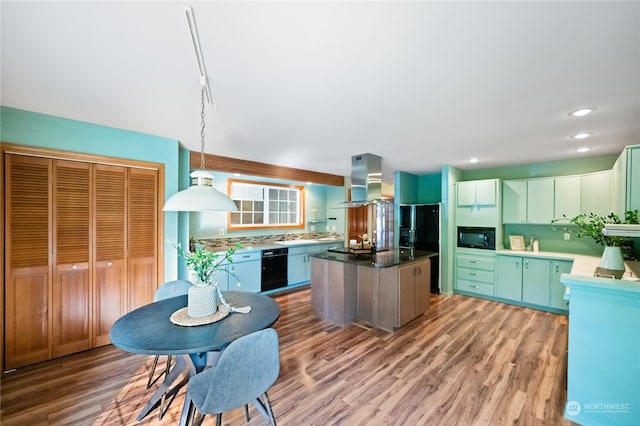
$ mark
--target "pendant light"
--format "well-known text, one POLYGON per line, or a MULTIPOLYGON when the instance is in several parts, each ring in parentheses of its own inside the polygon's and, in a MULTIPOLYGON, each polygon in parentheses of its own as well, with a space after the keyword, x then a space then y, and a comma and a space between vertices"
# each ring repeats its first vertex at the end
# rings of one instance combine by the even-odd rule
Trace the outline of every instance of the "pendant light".
POLYGON ((184 8, 198 63, 200 73, 201 93, 201 131, 200 170, 193 171, 190 175, 191 179, 191 186, 185 190, 180 191, 169 198, 164 205, 163 211, 237 211, 237 205, 225 194, 220 192, 213 187, 213 174, 205 169, 204 152, 205 130, 205 95, 208 103, 212 103, 211 95, 209 91, 207 77, 192 8, 185 4, 184 8))
POLYGON ((201 95, 201 150, 200 155, 201 159, 200 170, 195 170, 190 174, 192 186, 175 194, 168 199, 164 206, 163 211, 237 211, 237 206, 233 200, 213 187, 213 180, 214 176, 211 172, 204 170, 204 155, 205 103, 204 105, 205 91, 204 86, 202 86, 201 95))

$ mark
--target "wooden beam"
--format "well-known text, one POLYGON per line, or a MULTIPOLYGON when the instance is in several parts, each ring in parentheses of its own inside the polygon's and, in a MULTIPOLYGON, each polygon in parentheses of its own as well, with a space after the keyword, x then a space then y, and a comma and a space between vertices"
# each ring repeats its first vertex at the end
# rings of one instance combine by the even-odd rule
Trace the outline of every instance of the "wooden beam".
MULTIPOLYGON (((344 186, 344 177, 336 175, 299 169, 246 160, 238 159, 210 154, 204 154, 205 160, 205 169, 210 170, 228 173, 238 173, 246 175, 279 179, 300 182, 312 182, 317 184, 321 184, 335 186, 344 186)), ((194 151, 190 151, 190 169, 200 169, 200 152, 194 151)))

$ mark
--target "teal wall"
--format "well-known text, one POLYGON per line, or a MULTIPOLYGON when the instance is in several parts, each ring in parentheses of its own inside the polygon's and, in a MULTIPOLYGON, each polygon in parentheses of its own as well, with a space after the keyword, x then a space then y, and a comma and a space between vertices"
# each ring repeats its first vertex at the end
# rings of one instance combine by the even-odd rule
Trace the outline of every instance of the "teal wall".
POLYGON ((442 199, 442 173, 437 173, 435 174, 423 175, 418 177, 418 200, 417 202, 422 204, 439 203, 442 199))
POLYGON ((504 180, 573 175, 607 170, 611 170, 619 154, 612 154, 607 155, 539 163, 524 164, 502 167, 463 171, 463 180, 495 179, 496 178, 504 180))
MULTIPOLYGON (((178 190, 179 156, 179 144, 177 140, 78 121, 1 106, 0 111, 0 139, 4 142, 8 143, 97 155, 160 163, 165 164, 165 199, 178 190)), ((165 239, 178 242, 178 221, 177 212, 165 213, 165 239)), ((177 255, 172 251, 165 248, 165 258, 164 279, 169 280, 177 279, 177 255)))
MULTIPOLYGON (((395 172, 394 181, 394 202, 396 205, 401 204, 407 204, 418 203, 419 176, 404 172, 395 172)), ((396 212, 396 218, 398 213, 396 212)))

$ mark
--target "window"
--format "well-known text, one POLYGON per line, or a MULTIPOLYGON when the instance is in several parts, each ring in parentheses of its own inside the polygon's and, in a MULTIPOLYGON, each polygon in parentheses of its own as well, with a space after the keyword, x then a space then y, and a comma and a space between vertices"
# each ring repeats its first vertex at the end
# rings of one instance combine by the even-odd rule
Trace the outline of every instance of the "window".
POLYGON ((237 204, 238 212, 229 212, 229 229, 234 230, 258 228, 304 228, 304 186, 255 182, 229 179, 229 191, 231 199, 237 204))

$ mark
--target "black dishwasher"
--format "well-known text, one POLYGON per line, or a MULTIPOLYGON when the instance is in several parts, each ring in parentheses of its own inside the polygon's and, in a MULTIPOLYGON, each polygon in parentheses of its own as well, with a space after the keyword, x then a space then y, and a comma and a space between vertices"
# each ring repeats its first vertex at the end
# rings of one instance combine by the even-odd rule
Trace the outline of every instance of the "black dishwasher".
POLYGON ((261 292, 288 286, 288 248, 276 248, 278 249, 262 250, 261 292))

